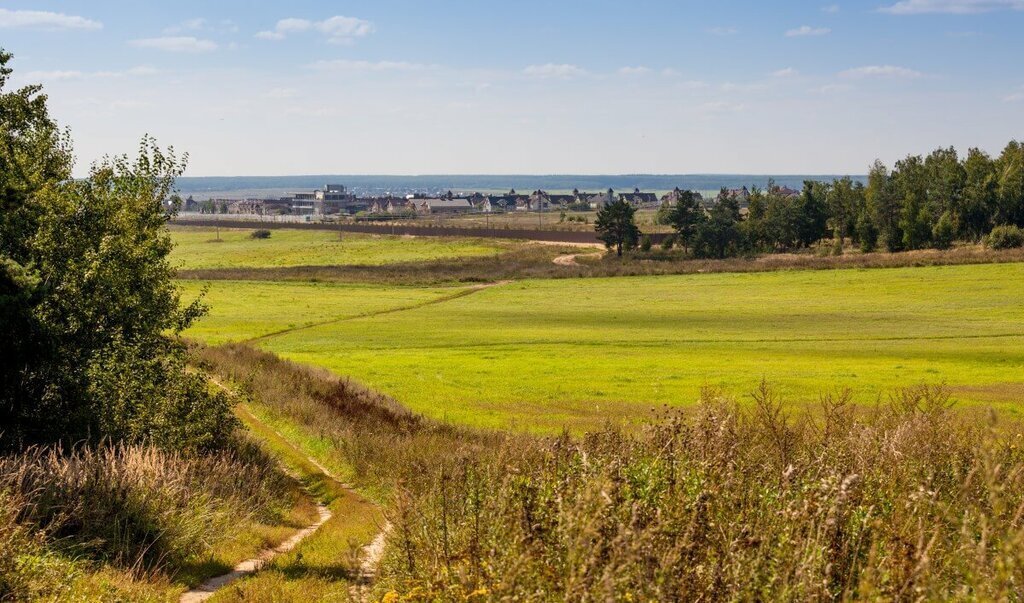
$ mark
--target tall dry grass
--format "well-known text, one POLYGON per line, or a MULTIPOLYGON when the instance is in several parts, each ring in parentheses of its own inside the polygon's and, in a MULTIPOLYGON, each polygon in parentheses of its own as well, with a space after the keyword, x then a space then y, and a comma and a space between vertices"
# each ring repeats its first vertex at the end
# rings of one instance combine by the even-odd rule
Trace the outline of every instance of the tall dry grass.
POLYGON ((239 345, 205 352, 213 368, 247 380, 255 398, 334 444, 368 484, 388 483, 392 529, 378 583, 378 595, 390 590, 411 600, 948 600, 1019 600, 1024 589, 1024 451, 1020 425, 956 410, 944 390, 924 387, 897 391, 889 400, 869 409, 851 404, 848 392, 823 397, 819 408, 790 416, 770 386, 753 393, 753 403, 741 404, 717 392, 705 391, 697 408, 668 416, 635 433, 611 428, 582 437, 538 438, 487 433, 434 424, 396 409, 392 403, 320 371, 306 369, 239 345))
POLYGON ((30 600, 49 590, 60 589, 68 571, 81 563, 114 566, 139 576, 160 574, 171 578, 188 563, 200 561, 219 543, 232 537, 239 527, 253 520, 274 521, 291 506, 294 489, 272 460, 250 441, 240 440, 228 451, 202 456, 185 456, 142 445, 79 446, 67 451, 56 447, 30 449, 20 454, 0 457, 0 600, 30 600), (49 567, 64 568, 56 581, 45 571, 49 567))

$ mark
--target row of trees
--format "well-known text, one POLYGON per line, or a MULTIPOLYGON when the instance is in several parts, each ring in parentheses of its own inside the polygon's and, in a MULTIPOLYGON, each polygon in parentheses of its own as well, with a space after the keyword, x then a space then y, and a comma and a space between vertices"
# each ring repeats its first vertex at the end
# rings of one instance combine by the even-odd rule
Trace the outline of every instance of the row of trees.
MULTIPOLYGON (((847 177, 829 182, 805 181, 801 194, 791 195, 770 183, 764 191, 754 187, 745 200, 723 189, 716 202, 706 209, 695 194, 683 191, 674 204, 659 211, 659 221, 674 227, 678 243, 698 257, 725 257, 739 254, 790 251, 811 246, 825 239, 832 239, 837 247, 849 241, 868 252, 880 248, 893 252, 926 248, 949 248, 955 240, 978 241, 999 226, 1024 227, 1024 144, 1012 140, 995 159, 978 149, 972 149, 962 159, 953 148, 939 148, 927 156, 910 156, 896 163, 892 170, 878 160, 871 167, 865 184, 847 177)), ((595 229, 611 248, 634 248, 641 237, 639 231, 624 224, 633 222, 633 213, 626 203, 619 202, 608 205, 599 215, 595 229)))
POLYGON ((169 216, 163 203, 185 164, 171 153, 162 151, 149 139, 144 139, 137 160, 115 156, 93 166, 87 178, 72 179, 72 155, 68 135, 49 117, 45 97, 37 85, 6 92, 10 55, 0 51, 0 318, 6 351, 0 364, 0 450, 22 448, 30 444, 89 440, 146 441, 178 450, 213 448, 225 444, 234 424, 226 397, 209 393, 205 378, 189 370, 185 347, 173 336, 205 311, 198 301, 182 306, 168 259, 172 244, 165 226, 169 216))

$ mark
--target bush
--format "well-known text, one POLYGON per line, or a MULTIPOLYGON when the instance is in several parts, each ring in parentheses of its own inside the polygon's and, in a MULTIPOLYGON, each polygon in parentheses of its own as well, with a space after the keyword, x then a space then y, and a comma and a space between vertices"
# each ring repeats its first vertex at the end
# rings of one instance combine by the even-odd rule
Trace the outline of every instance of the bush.
POLYGON ((642 235, 640 245, 640 250, 646 253, 651 251, 652 245, 651 237, 648 235, 642 235))
POLYGON ((669 235, 664 238, 661 244, 662 250, 669 250, 673 249, 675 242, 675 235, 669 235))
POLYGON ((250 234, 250 238, 255 239, 267 239, 271 237, 271 231, 267 229, 257 229, 250 234))
POLYGON ((1024 247, 1024 230, 1017 226, 1013 225, 1004 225, 995 227, 988 236, 986 242, 988 247, 998 250, 1024 247))
POLYGON ((949 212, 944 212, 932 230, 932 244, 934 248, 942 250, 948 249, 952 246, 955 235, 955 228, 949 212))
POLYGON ((866 214, 861 214, 856 225, 856 232, 859 242, 861 251, 867 253, 875 251, 877 249, 879 234, 877 229, 866 214))

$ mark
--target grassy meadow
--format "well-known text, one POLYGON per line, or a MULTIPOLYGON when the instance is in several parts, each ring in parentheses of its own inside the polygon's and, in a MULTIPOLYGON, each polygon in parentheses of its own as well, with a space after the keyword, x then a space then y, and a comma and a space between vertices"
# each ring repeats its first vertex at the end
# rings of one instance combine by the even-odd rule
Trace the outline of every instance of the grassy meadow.
POLYGON ((211 312, 189 331, 189 335, 210 344, 247 340, 288 329, 292 329, 333 320, 340 320, 432 302, 460 292, 460 287, 444 288, 383 287, 363 284, 314 283, 298 284, 261 281, 181 281, 182 300, 191 300, 202 295, 211 312))
POLYGON ((740 394, 749 391, 764 377, 793 403, 814 402, 822 392, 850 386, 859 402, 871 402, 897 386, 948 383, 959 399, 1014 407, 1024 363, 1024 316, 1018 298, 1024 270, 1022 263, 864 270, 821 270, 615 278, 522 280, 483 289, 379 287, 306 283, 213 282, 209 297, 214 312, 188 334, 212 342, 237 341, 310 322, 316 325, 261 339, 259 345, 286 358, 332 370, 388 394, 411 409, 439 419, 477 426, 547 431, 593 427, 605 421, 642 421, 656 408, 691 404, 705 385, 740 394), (257 329, 239 314, 262 295, 283 313, 257 329), (409 309, 373 315, 369 313, 396 308, 409 309))
POLYGON ((200 227, 172 227, 171 232, 176 246, 171 255, 171 263, 183 270, 221 268, 241 268, 352 265, 377 265, 460 257, 473 257, 494 255, 506 249, 507 245, 497 241, 433 238, 391 237, 324 231, 274 229, 268 239, 251 239, 252 229, 220 229, 200 227))

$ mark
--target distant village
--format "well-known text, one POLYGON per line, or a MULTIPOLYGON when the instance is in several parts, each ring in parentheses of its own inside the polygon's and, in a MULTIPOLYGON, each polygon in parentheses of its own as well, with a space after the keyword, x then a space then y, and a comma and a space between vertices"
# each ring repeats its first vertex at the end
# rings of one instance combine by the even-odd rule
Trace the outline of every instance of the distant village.
MULTIPOLYGON (((673 205, 684 192, 678 187, 660 197, 656 194, 635 189, 631 192, 617 193, 611 189, 603 192, 591 193, 575 190, 568 194, 554 194, 539 190, 528 194, 518 193, 514 189, 504 194, 454 194, 450 191, 442 195, 411 194, 404 196, 358 197, 341 184, 328 184, 321 189, 308 192, 296 192, 274 199, 230 199, 216 198, 200 201, 188 197, 181 208, 184 212, 213 214, 280 215, 311 216, 354 215, 389 217, 413 217, 423 215, 452 214, 599 210, 615 200, 621 200, 640 208, 657 208, 665 204, 673 205)), ((700 193, 692 192, 696 199, 707 207, 723 196, 732 196, 744 207, 749 198, 749 190, 744 187, 740 189, 723 189, 717 198, 705 199, 700 193)), ((798 191, 782 186, 774 191, 784 196, 799 195, 798 191)))

